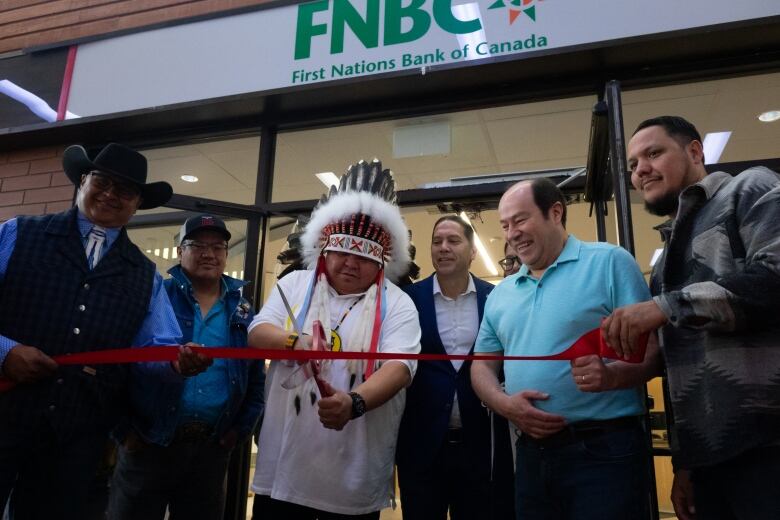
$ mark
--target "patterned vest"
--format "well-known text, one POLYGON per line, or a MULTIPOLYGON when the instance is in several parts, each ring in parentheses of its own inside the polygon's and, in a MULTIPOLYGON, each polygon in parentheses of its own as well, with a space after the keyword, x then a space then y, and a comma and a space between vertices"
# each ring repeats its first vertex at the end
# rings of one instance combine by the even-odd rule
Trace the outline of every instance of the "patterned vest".
MULTIPOLYGON (((124 229, 94 270, 89 270, 76 222, 77 210, 73 208, 67 212, 39 217, 19 217, 17 239, 0 292, 0 333, 23 344, 34 346, 51 356, 72 353, 130 346, 145 317, 150 299, 155 267, 129 240, 124 229)), ((60 436, 65 437, 87 430, 110 428, 123 404, 127 366, 99 365, 94 367, 62 366, 53 377, 33 384, 20 385, 0 396, 0 428, 7 420, 32 429, 47 420, 60 436)))

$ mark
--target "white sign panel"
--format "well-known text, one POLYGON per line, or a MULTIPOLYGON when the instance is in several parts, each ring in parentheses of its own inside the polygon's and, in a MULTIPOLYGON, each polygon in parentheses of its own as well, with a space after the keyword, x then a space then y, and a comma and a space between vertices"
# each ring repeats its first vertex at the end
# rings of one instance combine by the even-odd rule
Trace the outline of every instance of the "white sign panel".
POLYGON ((322 0, 160 29, 80 45, 76 60, 68 110, 82 117, 310 84, 406 70, 435 73, 437 66, 463 62, 477 66, 481 60, 506 56, 518 58, 542 51, 564 52, 566 48, 586 44, 607 45, 614 40, 780 15, 780 3, 776 0, 751 0, 743 3, 728 0, 404 0, 322 0))

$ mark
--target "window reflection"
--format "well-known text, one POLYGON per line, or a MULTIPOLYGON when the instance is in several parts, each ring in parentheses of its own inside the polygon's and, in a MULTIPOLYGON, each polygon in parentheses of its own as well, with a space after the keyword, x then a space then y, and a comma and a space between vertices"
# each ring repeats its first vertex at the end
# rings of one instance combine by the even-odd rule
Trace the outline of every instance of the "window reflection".
MULTIPOLYGON (((185 195, 242 204, 254 204, 260 145, 260 136, 245 137, 142 150, 148 161, 148 173, 149 181, 165 181, 171 184, 175 194, 185 195)), ((138 214, 166 212, 164 209, 153 209, 138 214)))

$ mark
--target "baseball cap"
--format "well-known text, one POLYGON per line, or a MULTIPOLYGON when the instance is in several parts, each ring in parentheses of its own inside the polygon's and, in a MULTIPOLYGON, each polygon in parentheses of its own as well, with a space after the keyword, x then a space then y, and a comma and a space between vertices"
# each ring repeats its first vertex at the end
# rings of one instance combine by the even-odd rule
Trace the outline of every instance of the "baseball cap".
POLYGON ((193 233, 200 230, 213 230, 223 235, 226 241, 230 241, 231 234, 227 229, 223 220, 215 216, 206 214, 201 214, 187 219, 182 226, 179 233, 179 245, 193 233))

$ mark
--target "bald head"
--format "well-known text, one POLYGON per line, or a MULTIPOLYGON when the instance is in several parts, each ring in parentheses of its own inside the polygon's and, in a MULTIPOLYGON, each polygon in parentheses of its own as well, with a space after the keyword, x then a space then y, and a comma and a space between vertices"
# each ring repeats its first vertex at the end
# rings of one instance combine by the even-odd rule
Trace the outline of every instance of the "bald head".
POLYGON ((505 238, 520 259, 535 275, 539 275, 556 260, 562 249, 568 236, 565 229, 565 217, 566 211, 565 200, 559 189, 549 179, 535 179, 530 181, 522 181, 509 188, 501 198, 498 209, 500 221, 505 238))

